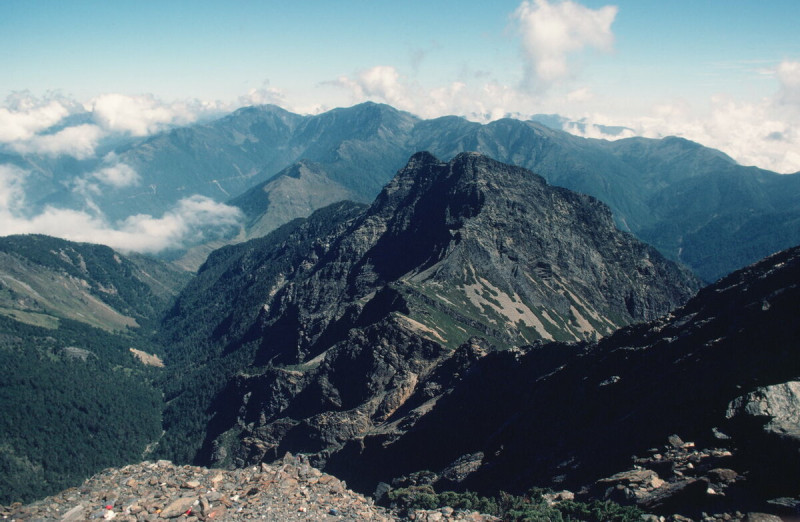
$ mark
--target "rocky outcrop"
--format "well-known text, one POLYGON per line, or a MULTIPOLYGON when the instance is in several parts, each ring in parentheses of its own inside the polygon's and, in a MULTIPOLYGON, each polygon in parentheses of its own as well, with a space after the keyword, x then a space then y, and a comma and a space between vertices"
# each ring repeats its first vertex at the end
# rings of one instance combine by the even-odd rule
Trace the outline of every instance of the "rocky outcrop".
POLYGON ((550 186, 538 175, 468 152, 445 164, 426 152, 415 154, 367 210, 353 217, 356 207, 339 204, 255 242, 223 250, 211 257, 168 319, 173 353, 185 356, 186 366, 198 363, 182 346, 211 345, 197 357, 238 360, 237 375, 230 376, 213 401, 199 461, 238 466, 275 458, 286 451, 312 453, 316 464, 323 465, 334 454, 367 437, 394 439, 414 425, 460 379, 469 349, 456 349, 471 337, 481 336, 484 346, 511 346, 555 339, 578 340, 602 337, 622 325, 656 317, 685 301, 700 284, 690 274, 615 227, 609 209, 595 199, 550 186), (223 321, 209 313, 210 308, 225 310, 223 321))
POLYGON ((754 420, 759 419, 766 421, 763 428, 766 433, 777 437, 794 439, 800 444, 800 381, 792 381, 765 387, 760 387, 753 391, 732 401, 729 405, 726 414, 726 419, 741 420, 747 418, 754 420))
POLYGON ((797 413, 794 377, 800 374, 796 345, 800 327, 793 318, 800 302, 800 247, 774 255, 703 290, 685 306, 656 322, 628 327, 593 345, 544 344, 506 352, 491 352, 458 371, 460 377, 429 411, 402 435, 391 439, 370 434, 330 458, 327 468, 361 489, 427 468, 435 477, 431 482, 441 489, 461 488, 477 491, 518 491, 531 485, 578 490, 597 483, 594 495, 632 501, 649 510, 665 513, 686 509, 695 514, 714 509, 770 511, 774 499, 784 498, 782 505, 795 506, 798 493, 796 440, 791 434, 797 413), (445 476, 449 466, 463 456, 477 456, 466 474, 445 476), (629 467, 631 454, 638 468, 613 476, 629 467), (657 450, 668 438, 669 446, 657 450))

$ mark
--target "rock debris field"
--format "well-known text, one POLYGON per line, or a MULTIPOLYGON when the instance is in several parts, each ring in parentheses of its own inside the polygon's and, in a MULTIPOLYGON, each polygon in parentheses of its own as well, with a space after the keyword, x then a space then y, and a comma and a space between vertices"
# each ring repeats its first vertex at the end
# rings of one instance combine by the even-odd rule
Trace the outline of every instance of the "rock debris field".
MULTIPOLYGON (((373 504, 372 500, 347 489, 345 483, 310 466, 302 457, 288 455, 279 463, 233 470, 211 469, 193 466, 177 466, 168 461, 148 462, 103 471, 87 480, 81 485, 28 505, 0 506, 0 520, 17 520, 77 522, 86 520, 153 521, 168 519, 180 521, 255 520, 284 521, 387 521, 402 520, 396 514, 373 504)), ((497 519, 479 514, 437 510, 414 512, 404 519, 427 521, 466 520, 477 522, 497 519)))

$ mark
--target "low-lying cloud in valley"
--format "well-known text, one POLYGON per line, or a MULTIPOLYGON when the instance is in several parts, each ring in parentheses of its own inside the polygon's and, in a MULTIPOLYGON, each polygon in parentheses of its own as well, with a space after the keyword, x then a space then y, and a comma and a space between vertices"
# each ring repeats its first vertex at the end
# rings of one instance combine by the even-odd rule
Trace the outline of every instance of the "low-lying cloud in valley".
MULTIPOLYGON (((131 251, 153 253, 185 247, 235 230, 240 225, 241 213, 238 208, 216 202, 206 197, 196 195, 182 199, 160 217, 143 214, 133 215, 116 222, 109 222, 96 207, 89 204, 90 211, 67 209, 48 206, 35 215, 26 215, 24 183, 29 172, 12 165, 0 165, 0 236, 15 234, 44 234, 80 242, 100 243, 125 252, 131 251)), ((100 185, 94 185, 94 190, 100 190, 100 185)))

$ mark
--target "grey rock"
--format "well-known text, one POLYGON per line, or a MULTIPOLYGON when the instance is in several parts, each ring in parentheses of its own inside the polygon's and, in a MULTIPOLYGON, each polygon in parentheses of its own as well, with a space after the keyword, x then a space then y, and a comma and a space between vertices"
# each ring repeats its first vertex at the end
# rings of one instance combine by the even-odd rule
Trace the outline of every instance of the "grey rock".
POLYGON ((729 404, 726 413, 726 418, 730 419, 746 417, 757 418, 763 418, 767 421, 764 426, 764 430, 775 435, 791 437, 800 441, 800 381, 791 381, 780 384, 758 388, 752 392, 737 398, 729 404))
POLYGON ((194 497, 185 497, 174 500, 163 509, 159 515, 163 518, 174 518, 184 514, 193 507, 198 500, 198 498, 193 496, 194 497))
POLYGON ((782 522, 782 518, 778 516, 770 514, 765 513, 753 512, 748 512, 744 519, 744 522, 782 522))

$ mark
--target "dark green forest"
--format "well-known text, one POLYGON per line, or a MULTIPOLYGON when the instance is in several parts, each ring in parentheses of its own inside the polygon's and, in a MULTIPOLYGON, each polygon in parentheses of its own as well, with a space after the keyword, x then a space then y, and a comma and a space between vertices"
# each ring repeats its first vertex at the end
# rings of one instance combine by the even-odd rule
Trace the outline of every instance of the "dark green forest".
POLYGON ((153 385, 161 369, 142 365, 130 352, 131 347, 151 353, 157 349, 135 334, 113 334, 73 321, 61 319, 59 328, 54 330, 31 326, 0 316, 0 367, 4 371, 0 383, 0 503, 30 501, 78 484, 86 477, 104 468, 141 460, 148 445, 157 440, 161 431, 162 395, 153 385))

